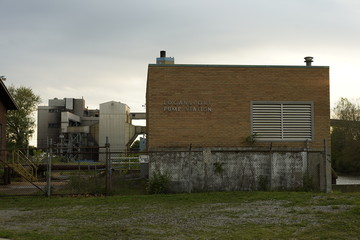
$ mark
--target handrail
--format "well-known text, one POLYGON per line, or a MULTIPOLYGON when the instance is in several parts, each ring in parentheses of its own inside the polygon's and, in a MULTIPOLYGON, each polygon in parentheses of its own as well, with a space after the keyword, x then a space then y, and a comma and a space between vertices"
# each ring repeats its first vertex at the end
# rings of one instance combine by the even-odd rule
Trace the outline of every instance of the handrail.
POLYGON ((22 153, 19 149, 18 152, 20 157, 21 155, 22 159, 26 159, 24 160, 31 165, 36 169, 37 169, 37 167, 34 163, 34 162, 30 160, 27 156, 26 157, 24 153, 22 153))
MULTIPOLYGON (((37 179, 37 172, 36 170, 35 173, 35 177, 33 173, 31 176, 29 176, 30 174, 27 170, 21 163, 17 164, 15 164, 15 151, 12 151, 11 154, 11 159, 10 161, 6 160, 8 159, 7 155, 8 157, 9 152, 6 152, 6 155, 5 160, 0 159, 0 162, 2 162, 12 168, 16 171, 16 168, 21 168, 23 172, 21 174, 24 179, 41 191, 44 192, 44 189, 43 189, 34 183, 33 181, 37 179), (25 175, 27 176, 24 176, 25 175)), ((37 171, 37 166, 33 163, 29 165, 31 165, 35 166, 35 168, 37 171)), ((28 161, 30 161, 29 158, 28 161)), ((32 170, 34 169, 32 168, 31 168, 32 170)), ((18 171, 17 172, 20 174, 18 171)))
POLYGON ((29 166, 30 166, 31 171, 31 175, 33 175, 36 179, 37 177, 37 171, 38 167, 28 158, 19 150, 13 150, 12 153, 12 162, 13 164, 17 164, 21 165, 23 170, 26 171, 26 168, 22 165, 26 164, 29 166))
POLYGON ((111 164, 117 166, 124 167, 126 169, 131 170, 129 169, 140 167, 140 164, 139 157, 117 157, 116 159, 114 158, 110 158, 111 160, 111 164))

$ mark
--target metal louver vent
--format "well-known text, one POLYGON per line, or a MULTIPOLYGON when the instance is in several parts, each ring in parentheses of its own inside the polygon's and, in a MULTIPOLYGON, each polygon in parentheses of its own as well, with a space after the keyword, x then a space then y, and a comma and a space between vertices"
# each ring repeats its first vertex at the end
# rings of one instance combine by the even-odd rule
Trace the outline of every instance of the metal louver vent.
POLYGON ((258 140, 269 140, 267 141, 286 140, 303 141, 312 139, 312 103, 303 103, 299 104, 295 103, 252 103, 252 133, 255 134, 258 140))

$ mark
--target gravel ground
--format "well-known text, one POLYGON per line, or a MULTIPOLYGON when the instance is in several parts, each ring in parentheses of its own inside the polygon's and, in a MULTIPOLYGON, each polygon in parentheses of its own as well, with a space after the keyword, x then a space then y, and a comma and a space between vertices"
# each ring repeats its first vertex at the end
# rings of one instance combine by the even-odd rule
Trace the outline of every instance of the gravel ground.
POLYGON ((288 201, 280 200, 267 200, 265 201, 259 201, 239 203, 222 203, 200 204, 189 207, 184 207, 164 208, 160 205, 147 205, 142 209, 131 210, 126 204, 118 207, 110 208, 107 206, 86 206, 64 207, 45 209, 28 210, 24 209, 0 210, 0 230, 33 231, 47 233, 54 231, 61 233, 66 233, 72 227, 78 225, 81 220, 81 227, 90 228, 93 226, 97 228, 101 227, 127 231, 132 231, 138 234, 131 239, 140 239, 144 236, 154 234, 158 236, 166 235, 168 239, 182 239, 191 237, 194 232, 208 231, 205 229, 215 229, 233 225, 256 224, 288 225, 297 224, 305 224, 296 231, 303 231, 318 224, 318 219, 314 213, 339 213, 350 209, 352 205, 320 206, 309 206, 305 207, 293 206, 288 201))

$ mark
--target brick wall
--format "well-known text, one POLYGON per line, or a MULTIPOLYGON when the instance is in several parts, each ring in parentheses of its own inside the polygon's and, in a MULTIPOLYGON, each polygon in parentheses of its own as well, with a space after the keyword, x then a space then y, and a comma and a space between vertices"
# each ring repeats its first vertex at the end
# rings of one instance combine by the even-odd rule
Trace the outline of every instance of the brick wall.
MULTIPOLYGON (((318 149, 323 148, 323 139, 330 141, 329 132, 330 128, 329 83, 329 67, 259 66, 222 66, 200 65, 149 65, 147 87, 147 141, 149 150, 165 148, 185 148, 190 146, 197 147, 243 147, 248 145, 243 141, 251 134, 250 107, 251 101, 313 101, 314 127, 314 138, 309 144, 309 148, 318 149)), ((305 142, 272 142, 273 146, 280 147, 305 147, 305 142)), ((255 146, 268 146, 271 142, 258 142, 255 146)))
POLYGON ((1 151, 1 149, 5 149, 6 147, 6 111, 7 111, 5 107, 1 101, 0 100, 0 159, 3 160, 5 156, 3 151, 1 151))

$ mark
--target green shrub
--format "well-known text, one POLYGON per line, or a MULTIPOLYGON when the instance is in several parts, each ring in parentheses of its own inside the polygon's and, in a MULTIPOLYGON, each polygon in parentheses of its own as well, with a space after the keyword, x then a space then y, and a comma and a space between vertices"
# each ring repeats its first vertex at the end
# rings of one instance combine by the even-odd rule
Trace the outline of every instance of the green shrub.
POLYGON ((68 193, 73 194, 101 194, 105 193, 105 182, 103 177, 93 176, 78 176, 74 175, 76 176, 71 176, 68 185, 65 186, 60 193, 64 193, 64 194, 68 193))
POLYGON ((147 184, 147 192, 151 194, 164 194, 168 193, 169 189, 170 180, 170 176, 167 174, 163 174, 159 171, 156 171, 150 178, 147 184))
POLYGON ((225 164, 220 162, 216 162, 213 164, 214 168, 214 172, 218 174, 222 174, 224 170, 223 165, 225 164))
POLYGON ((250 145, 253 145, 256 141, 257 134, 255 133, 256 134, 249 135, 249 136, 245 138, 244 143, 246 143, 250 145))

